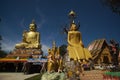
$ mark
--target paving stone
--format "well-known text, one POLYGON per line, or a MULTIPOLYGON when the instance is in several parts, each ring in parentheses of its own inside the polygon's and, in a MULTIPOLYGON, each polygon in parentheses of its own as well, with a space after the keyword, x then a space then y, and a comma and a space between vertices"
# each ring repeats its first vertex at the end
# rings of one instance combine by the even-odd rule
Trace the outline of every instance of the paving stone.
POLYGON ((81 76, 81 80, 103 80, 103 71, 99 70, 93 70, 89 71, 84 71, 84 76, 81 75, 80 78, 81 76))

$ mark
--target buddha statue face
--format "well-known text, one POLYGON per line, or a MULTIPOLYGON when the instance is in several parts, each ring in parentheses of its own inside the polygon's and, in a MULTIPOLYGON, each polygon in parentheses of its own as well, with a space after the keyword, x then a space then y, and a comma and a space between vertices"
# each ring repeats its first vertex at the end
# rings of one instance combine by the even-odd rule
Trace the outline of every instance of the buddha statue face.
POLYGON ((30 24, 30 28, 29 26, 30 31, 36 31, 36 27, 35 24, 30 24))
POLYGON ((76 31, 77 29, 76 25, 73 23, 72 22, 70 30, 72 31, 76 31))
POLYGON ((51 54, 51 49, 49 47, 48 52, 48 54, 51 54))

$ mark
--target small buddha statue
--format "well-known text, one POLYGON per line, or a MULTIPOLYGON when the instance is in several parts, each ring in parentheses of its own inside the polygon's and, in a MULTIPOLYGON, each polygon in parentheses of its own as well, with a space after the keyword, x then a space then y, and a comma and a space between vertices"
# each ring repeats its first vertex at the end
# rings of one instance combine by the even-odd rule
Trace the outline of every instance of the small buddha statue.
POLYGON ((60 72, 62 71, 63 66, 63 62, 62 58, 60 54, 60 48, 58 46, 55 54, 55 59, 58 66, 57 67, 57 71, 60 72))
POLYGON ((48 54, 47 59, 48 57, 47 66, 47 71, 50 72, 54 71, 54 66, 55 62, 54 61, 54 57, 52 53, 51 54, 51 49, 48 49, 48 54))
POLYGON ((86 48, 84 48, 83 42, 82 44, 82 39, 81 34, 78 30, 78 28, 76 24, 75 24, 73 19, 75 18, 75 14, 72 10, 72 14, 71 11, 69 15, 71 16, 71 21, 70 28, 68 32, 68 37, 67 42, 68 40, 68 45, 67 49, 69 54, 69 57, 75 60, 78 59, 78 60, 81 59, 86 59, 87 57, 87 59, 92 56, 91 55, 89 52, 89 50, 88 52, 86 48))
POLYGON ((41 48, 40 43, 40 36, 39 32, 36 31, 37 27, 34 21, 33 20, 29 27, 29 31, 24 31, 23 33, 23 37, 22 42, 15 45, 15 48, 18 48, 16 49, 21 48, 34 48, 38 49, 41 48))

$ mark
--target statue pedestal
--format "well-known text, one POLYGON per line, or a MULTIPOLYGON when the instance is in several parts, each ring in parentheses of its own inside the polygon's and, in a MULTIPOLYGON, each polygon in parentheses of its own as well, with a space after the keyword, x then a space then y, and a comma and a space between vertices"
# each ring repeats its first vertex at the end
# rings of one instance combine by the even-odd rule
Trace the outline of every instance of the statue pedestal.
POLYGON ((31 55, 33 58, 37 58, 41 55, 43 55, 43 53, 41 49, 14 49, 13 51, 9 53, 6 57, 9 58, 18 58, 16 57, 23 58, 29 58, 31 55))

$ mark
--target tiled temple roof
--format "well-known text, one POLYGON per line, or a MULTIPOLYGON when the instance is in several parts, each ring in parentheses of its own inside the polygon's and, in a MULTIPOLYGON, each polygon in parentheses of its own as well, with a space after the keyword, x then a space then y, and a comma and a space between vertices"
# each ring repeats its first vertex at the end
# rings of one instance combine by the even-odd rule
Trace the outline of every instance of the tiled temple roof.
POLYGON ((104 39, 97 39, 99 40, 94 40, 93 42, 89 44, 88 49, 89 51, 94 50, 100 50, 102 47, 104 42, 106 42, 106 40, 104 39))
POLYGON ((89 44, 88 49, 90 51, 93 58, 94 59, 98 57, 104 46, 107 45, 108 47, 108 45, 105 39, 97 39, 99 40, 94 40, 93 42, 89 44), (105 44, 106 45, 104 45, 104 44, 105 44))

